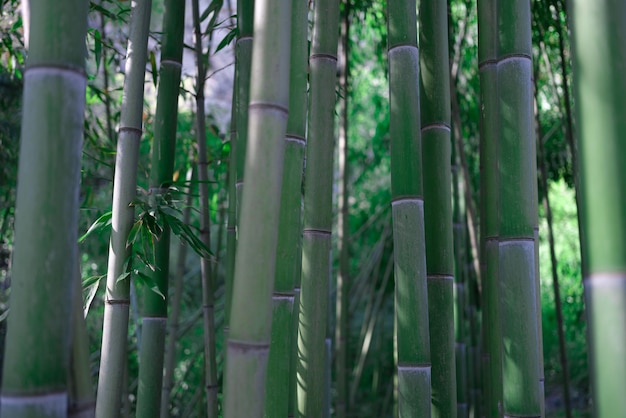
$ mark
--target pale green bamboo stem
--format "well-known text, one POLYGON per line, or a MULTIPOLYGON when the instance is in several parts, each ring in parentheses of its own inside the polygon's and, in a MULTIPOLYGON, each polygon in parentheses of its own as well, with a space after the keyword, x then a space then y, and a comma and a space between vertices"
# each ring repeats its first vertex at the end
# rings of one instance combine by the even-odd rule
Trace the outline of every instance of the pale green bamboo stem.
POLYGON ((300 285, 302 258, 302 184, 306 128, 307 106, 307 72, 308 58, 307 49, 308 21, 307 17, 308 9, 306 1, 292 0, 291 14, 290 74, 289 115, 286 128, 285 151, 277 248, 275 281, 274 285, 272 329, 268 366, 266 397, 264 416, 268 418, 288 416, 290 399, 295 387, 295 362, 291 357, 298 354, 292 348, 296 340, 294 332, 294 309, 295 287, 300 285))
POLYGON ((313 17, 313 34, 309 61, 310 75, 309 115, 305 175, 302 263, 302 277, 299 312, 298 350, 299 360, 297 368, 298 395, 297 417, 318 418, 325 414, 326 366, 325 343, 328 325, 332 215, 332 199, 335 95, 339 20, 339 0, 319 0, 314 4, 313 17))
POLYGON ((30 49, 24 76, 23 104, 15 227, 15 245, 12 264, 11 309, 6 337, 0 414, 3 418, 66 417, 68 412, 68 393, 67 380, 69 369, 73 300, 78 260, 77 243, 81 152, 85 103, 85 37, 87 29, 87 3, 79 0, 48 1, 30 0, 30 49))
POLYGON ((117 417, 120 411, 123 391, 123 377, 126 366, 130 295, 130 277, 118 282, 118 278, 124 274, 131 248, 127 244, 128 235, 134 221, 134 207, 129 205, 136 196, 139 145, 142 133, 142 121, 145 69, 147 57, 147 43, 151 11, 151 0, 140 0, 133 3, 126 59, 126 69, 120 127, 117 146, 112 209, 112 230, 110 240, 104 311, 102 345, 96 409, 97 418, 117 417))
MULTIPOLYGON (((181 71, 184 25, 185 3, 175 0, 166 0, 163 18, 163 36, 156 110, 150 179, 150 193, 152 201, 159 204, 162 195, 168 192, 168 186, 172 182, 175 153, 176 127, 178 108, 178 97, 181 71)), ((137 418, 154 418, 160 414, 167 312, 167 299, 148 289, 144 294, 144 310, 142 324, 142 342, 139 354, 139 385, 137 397, 137 418)), ((155 253, 156 267, 152 278, 162 295, 168 296, 170 230, 166 224, 159 240, 155 244, 155 253)))
POLYGON ((590 358, 594 416, 600 418, 623 416, 626 409, 626 399, 623 388, 626 383, 626 363, 621 360, 626 354, 626 331, 622 325, 626 318, 626 221, 624 214, 626 206, 626 190, 623 178, 626 150, 624 135, 626 120, 623 116, 626 96, 626 86, 621 69, 626 63, 626 56, 623 46, 623 21, 626 11, 624 2, 612 0, 590 2, 570 1, 573 44, 574 86, 581 169, 581 188, 583 223, 582 245, 588 268, 584 273, 590 343, 590 358))
POLYGON ((242 194, 234 285, 225 380, 225 418, 263 417, 266 387, 266 372, 272 314, 272 289, 274 285, 285 140, 289 99, 290 44, 291 22, 291 0, 258 0, 256 4, 254 27, 255 45, 252 56, 250 90, 248 144, 250 152, 246 159, 245 170, 248 180, 242 194))
POLYGON ((426 417, 431 415, 431 372, 427 282, 424 221, 424 207, 422 181, 422 159, 419 108, 419 64, 417 44, 417 28, 415 4, 408 1, 392 0, 388 5, 388 40, 391 155, 392 207, 395 272, 395 290, 397 333, 398 416, 402 418, 409 417, 426 417))
MULTIPOLYGON (((196 129, 198 152, 198 171, 200 203, 200 239, 207 248, 211 247, 210 224, 208 158, 207 147, 204 87, 207 69, 204 62, 202 40, 202 32, 200 24, 199 0, 192 0, 192 7, 197 71, 196 88, 196 129)), ((215 283, 210 257, 201 257, 201 273, 204 328, 204 341, 205 391, 207 407, 207 418, 218 418, 218 391, 219 387, 217 377, 215 329, 214 313, 215 309, 214 302, 215 283)), ((213 13, 209 26, 214 23, 221 9, 219 6, 213 13)))
POLYGON ((532 100, 533 94, 532 84, 530 4, 522 0, 497 2, 498 44, 497 79, 499 107, 499 126, 498 135, 500 212, 499 217, 499 263, 502 342, 503 416, 540 416, 543 395, 540 381, 541 349, 538 323, 541 311, 537 305, 538 296, 536 263, 535 232, 537 216, 536 165, 532 100))
POLYGON ((420 44, 421 48, 420 71, 420 102, 423 166, 424 173, 425 227, 430 346, 432 366, 432 417, 456 417, 457 411, 454 323, 454 270, 451 197, 451 171, 450 88, 447 7, 446 0, 422 0, 420 4, 420 44))

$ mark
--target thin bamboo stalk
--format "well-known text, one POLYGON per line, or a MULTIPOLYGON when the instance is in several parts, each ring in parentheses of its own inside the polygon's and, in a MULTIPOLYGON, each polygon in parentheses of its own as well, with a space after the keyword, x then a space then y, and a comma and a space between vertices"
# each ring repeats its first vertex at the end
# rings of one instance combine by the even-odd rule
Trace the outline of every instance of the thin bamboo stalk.
POLYGON ((447 4, 445 0, 423 0, 420 4, 420 44, 421 48, 420 71, 420 101, 423 166, 424 173, 425 227, 430 346, 432 369, 432 398, 431 417, 455 417, 457 412, 455 344, 454 331, 454 271, 451 194, 451 142, 450 67, 449 62, 447 4))
POLYGON ((273 311, 271 337, 268 365, 266 399, 264 416, 269 418, 289 416, 290 399, 295 391, 296 384, 295 357, 298 352, 293 350, 297 336, 294 332, 294 320, 297 321, 297 308, 294 304, 296 288, 300 286, 302 258, 302 188, 307 112, 307 74, 308 57, 307 50, 308 20, 308 11, 307 2, 300 0, 292 0, 291 11, 291 29, 289 91, 289 114, 286 128, 284 161, 276 261, 276 269, 273 296, 273 311))
POLYGON ((563 383, 563 397, 565 408, 565 414, 566 418, 572 418, 570 391, 569 367, 567 357, 565 331, 565 325, 563 316, 558 272, 557 267, 557 258, 555 250, 555 240, 553 226, 552 209, 549 196, 549 189, 544 148, 544 139, 542 136, 542 129, 537 104, 537 89, 536 85, 537 79, 535 76, 535 111, 537 126, 537 135, 541 186, 543 190, 543 196, 542 203, 544 208, 548 230, 548 240, 550 252, 552 281, 555 303, 555 309, 557 324, 557 331, 559 342, 559 350, 563 383))
MULTIPOLYGON (((175 154, 176 126, 178 107, 178 96, 182 65, 185 2, 174 0, 166 0, 163 18, 163 36, 160 65, 160 72, 157 99, 150 179, 150 196, 154 203, 159 203, 172 181, 175 154)), ((153 418, 159 416, 160 412, 164 356, 164 346, 166 330, 170 243, 170 229, 166 224, 159 240, 155 242, 155 268, 153 279, 161 294, 151 291, 144 292, 144 310, 142 322, 142 342, 139 354, 139 384, 137 398, 137 418, 153 418)))
POLYGON ((339 206, 339 213, 337 223, 337 241, 339 257, 339 269, 337 277, 335 348, 335 368, 337 397, 335 407, 337 418, 345 418, 349 411, 348 383, 347 378, 349 372, 348 359, 348 349, 349 312, 348 308, 350 287, 349 268, 350 264, 349 245, 349 187, 350 177, 348 153, 349 148, 348 139, 349 121, 348 108, 350 73, 350 38, 351 0, 343 0, 343 7, 341 19, 341 35, 339 59, 340 77, 340 88, 343 92, 343 98, 340 102, 340 118, 338 149, 338 168, 339 172, 337 201, 339 206))
POLYGON ((128 337, 130 294, 130 278, 118 281, 119 276, 124 275, 131 249, 126 242, 134 220, 134 208, 130 204, 136 196, 138 155, 143 123, 143 104, 145 69, 147 57, 147 44, 152 0, 143 0, 133 3, 126 61, 126 70, 120 128, 117 145, 115 174, 113 187, 112 226, 109 249, 103 327, 101 356, 96 409, 96 416, 100 418, 115 417, 119 414, 124 386, 122 382, 126 367, 126 352, 128 337))
MULTIPOLYGON (((211 248, 210 224, 208 159, 206 129, 205 102, 204 90, 208 61, 205 68, 200 21, 199 0, 192 0, 192 12, 194 31, 197 72, 196 85, 196 128, 198 156, 198 172, 200 203, 200 239, 207 248, 211 248)), ((205 390, 208 418, 218 418, 218 382, 217 378, 214 303, 215 281, 210 257, 201 257, 201 274, 204 328, 205 390)), ((221 5, 215 10, 209 24, 209 28, 214 24, 221 9, 221 5)))
POLYGON ((454 222, 453 228, 455 270, 454 278, 455 282, 455 328, 456 354, 457 412, 457 418, 468 418, 468 382, 467 369, 468 365, 467 356, 467 313, 466 276, 463 267, 465 263, 464 236, 465 226, 463 220, 463 195, 460 190, 461 182, 459 177, 458 158, 454 147, 452 147, 452 179, 453 217, 454 222))
MULTIPOLYGON (((161 418, 168 418, 170 415, 170 397, 174 380, 174 372, 175 366, 177 341, 179 341, 179 330, 183 285, 185 273, 187 252, 188 247, 185 243, 181 242, 178 249, 176 269, 174 277, 174 287, 173 294, 171 298, 171 312, 168 321, 168 332, 167 345, 165 351, 164 370, 161 400, 161 408, 160 413, 161 418)), ((193 198, 192 188, 189 185, 186 189, 186 203, 183 213, 183 222, 189 225, 193 198)), ((193 178, 194 166, 190 166, 187 171, 186 178, 186 184, 190 185, 193 178)))
POLYGON ((339 20, 339 0, 319 0, 314 4, 312 40, 309 60, 310 76, 309 113, 306 158, 302 248, 302 265, 298 340, 297 417, 318 418, 326 414, 325 394, 327 389, 326 372, 327 360, 325 340, 328 336, 331 234, 332 224, 332 199, 335 95, 339 20))
POLYGON ((483 368, 485 380, 485 418, 502 418, 502 344, 500 304, 500 280, 498 271, 499 237, 499 187, 498 154, 499 122, 497 72, 497 19, 496 2, 492 0, 483 0, 478 2, 479 54, 479 65, 481 92, 481 133, 480 150, 481 172, 481 245, 483 249, 481 255, 483 286, 483 319, 485 325, 483 335, 483 368))

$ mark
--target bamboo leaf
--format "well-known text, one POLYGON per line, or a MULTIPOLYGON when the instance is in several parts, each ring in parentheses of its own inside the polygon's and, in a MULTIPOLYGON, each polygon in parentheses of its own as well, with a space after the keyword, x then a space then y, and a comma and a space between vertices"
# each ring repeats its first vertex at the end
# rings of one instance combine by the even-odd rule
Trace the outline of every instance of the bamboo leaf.
POLYGON ((102 42, 101 35, 100 31, 96 30, 94 32, 94 42, 95 40, 94 48, 94 52, 96 64, 96 72, 98 72, 100 64, 102 53, 102 42))
POLYGON ((159 210, 166 224, 170 227, 172 232, 183 241, 189 245, 197 254, 204 258, 209 258, 213 255, 203 242, 193 232, 189 226, 176 217, 164 212, 161 207, 159 210))
POLYGON ((238 33, 238 29, 239 28, 235 27, 226 35, 218 45, 215 51, 215 53, 219 52, 220 50, 224 48, 228 45, 237 37, 238 33))
POLYGON ((120 274, 120 275, 116 280, 116 284, 124 280, 130 276, 131 274, 131 272, 127 272, 120 274))
POLYGON ((104 214, 97 219, 89 228, 85 234, 78 239, 78 243, 82 242, 91 234, 95 231, 100 231, 107 227, 111 224, 112 212, 113 211, 109 211, 104 214))
POLYGON ((138 281, 143 285, 147 287, 152 291, 160 296, 164 299, 166 299, 164 295, 160 290, 154 280, 149 276, 145 274, 138 270, 134 270, 135 275, 137 280, 138 281))
POLYGON ((153 83, 156 89, 157 86, 158 78, 158 71, 156 63, 156 58, 154 52, 155 51, 150 51, 150 55, 149 58, 151 66, 153 82, 153 83))
POLYGON ((97 276, 91 276, 83 280, 82 283, 83 290, 85 290, 89 287, 95 284, 99 283, 99 281, 103 278, 107 276, 105 275, 99 275, 97 276))

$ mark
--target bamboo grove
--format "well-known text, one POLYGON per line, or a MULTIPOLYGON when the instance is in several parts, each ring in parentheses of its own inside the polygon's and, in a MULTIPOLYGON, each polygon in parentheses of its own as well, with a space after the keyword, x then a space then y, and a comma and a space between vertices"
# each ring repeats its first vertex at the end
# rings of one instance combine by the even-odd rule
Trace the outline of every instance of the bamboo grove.
POLYGON ((417 0, 189 0, 78 1, 2 0, 0 60, 0 350, 2 363, 0 417, 211 417, 317 418, 384 417, 626 417, 626 347, 626 190, 620 174, 626 149, 621 133, 626 119, 624 3, 616 0, 417 0))

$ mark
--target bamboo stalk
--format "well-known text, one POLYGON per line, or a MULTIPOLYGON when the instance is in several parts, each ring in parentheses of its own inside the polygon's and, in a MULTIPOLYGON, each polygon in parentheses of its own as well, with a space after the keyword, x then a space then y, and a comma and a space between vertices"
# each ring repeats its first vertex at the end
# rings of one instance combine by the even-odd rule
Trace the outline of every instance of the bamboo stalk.
POLYGON ((131 249, 126 242, 134 221, 134 208, 130 204, 136 196, 137 178, 137 166, 142 128, 143 103, 145 68, 147 57, 147 44, 150 20, 151 0, 143 0, 134 3, 131 13, 131 20, 126 59, 126 70, 120 128, 117 145, 115 175, 113 188, 112 221, 112 230, 110 239, 103 326, 101 358, 96 409, 96 416, 100 418, 115 417, 120 412, 123 390, 123 377, 126 367, 130 296, 130 278, 118 281, 119 277, 125 273, 125 269, 131 249))
POLYGON ((620 69, 626 64, 626 56, 623 46, 623 18, 626 13, 626 5, 620 1, 605 0, 592 2, 571 1, 569 9, 571 13, 572 31, 576 126, 579 134, 578 146, 581 166, 580 183, 583 228, 582 241, 583 259, 587 260, 583 275, 587 308, 587 320, 590 343, 590 358, 594 416, 600 418, 624 415, 626 403, 622 388, 626 381, 626 364, 621 360, 626 354, 626 332, 619 324, 626 320, 626 224, 624 214, 626 206, 626 191, 623 180, 626 149, 623 134, 626 124, 622 111, 626 106, 626 84, 620 69))
POLYGON ((430 346, 432 366, 432 417, 455 417, 457 412, 455 347, 454 342, 454 268, 452 227, 451 187, 450 68, 448 54, 447 2, 439 0, 425 0, 420 3, 420 44, 421 48, 420 71, 420 101, 423 166, 424 173, 425 227, 430 346))
MULTIPOLYGON (((166 0, 163 18, 163 36, 160 65, 160 73, 157 98, 149 193, 153 202, 158 204, 168 190, 169 185, 172 181, 175 149, 179 86, 181 74, 184 25, 185 3, 175 0, 166 0)), ((144 295, 144 310, 142 322, 142 342, 139 354, 139 384, 137 398, 137 418, 153 418, 159 416, 163 376, 164 346, 166 330, 169 265, 170 229, 166 224, 160 238, 155 244, 155 270, 152 278, 162 295, 147 290, 144 295)))
POLYGON ((248 144, 250 151, 246 158, 245 171, 248 180, 242 194, 237 251, 225 380, 225 418, 263 416, 266 387, 266 372, 272 314, 271 297, 276 267, 276 255, 283 170, 284 147, 289 99, 290 40, 291 26, 291 0, 258 0, 255 5, 255 19, 254 23, 255 45, 252 55, 250 90, 248 144))
POLYGON ((339 207, 339 214, 337 222, 337 238, 339 258, 339 269, 337 279, 335 344, 335 368, 337 397, 335 407, 337 418, 345 418, 349 411, 348 383, 347 378, 349 371, 348 361, 349 321, 348 309, 350 286, 349 267, 350 263, 349 244, 349 189, 350 175, 348 153, 349 148, 348 137, 349 121, 348 108, 350 73, 350 26, 351 0, 343 0, 343 9, 341 19, 341 35, 339 59, 340 77, 340 88, 343 92, 343 98, 340 102, 340 122, 338 148, 338 168, 339 172, 337 200, 339 207))
POLYGON ((535 232, 537 221, 536 162, 533 125, 530 3, 521 0, 506 2, 500 0, 497 4, 497 18, 499 30, 497 74, 499 105, 499 191, 500 195, 499 232, 499 265, 502 338, 503 414, 507 416, 540 416, 542 408, 541 362, 540 311, 538 304, 538 286, 535 232))
MULTIPOLYGON (((161 418, 168 418, 170 415, 170 400, 172 388, 174 381, 174 371, 175 367, 177 342, 179 339, 180 308, 181 308, 183 285, 185 273, 187 250, 188 246, 181 242, 178 249, 176 269, 174 277, 174 286, 173 295, 171 299, 171 312, 168 322, 168 332, 167 345, 165 351, 164 370, 161 400, 161 418)), ((189 225, 190 219, 193 196, 192 188, 189 185, 186 190, 186 204, 183 213, 183 222, 189 225)), ((188 186, 193 178, 193 166, 189 166, 185 179, 188 186)))
MULTIPOLYGON (((194 31, 197 72, 196 85, 196 127, 198 154, 198 172, 200 203, 201 208, 200 215, 200 239, 207 248, 211 247, 210 226, 209 191, 208 183, 209 179, 207 160, 208 156, 206 142, 206 124, 204 90, 208 62, 206 68, 204 62, 202 40, 202 32, 200 24, 199 0, 192 0, 192 12, 194 31)), ((201 257, 201 274, 204 328, 205 390, 208 418, 218 418, 218 382, 217 378, 214 304, 215 280, 211 260, 207 257, 201 257)), ((221 8, 217 7, 209 23, 209 29, 214 25, 221 8)))
POLYGON ((423 188, 422 183, 422 158, 419 109, 419 90, 416 82, 419 78, 419 65, 417 43, 417 28, 415 2, 393 0, 388 3, 388 41, 390 116, 392 201, 393 236, 394 246, 397 343, 398 414, 399 418, 410 417, 426 417, 431 415, 431 368, 426 267, 423 188))
POLYGON ((328 327, 332 214, 332 197, 335 95, 339 18, 339 0, 319 0, 314 4, 313 17, 313 33, 309 60, 310 78, 309 113, 306 158, 302 248, 302 265, 298 341, 299 362, 297 366, 298 377, 297 416, 309 418, 318 418, 327 414, 325 400, 326 386, 326 342, 328 327))
POLYGON ((297 353, 291 347, 297 345, 294 330, 294 320, 297 321, 298 310, 294 303, 296 288, 300 286, 302 258, 302 188, 307 112, 307 63, 308 8, 306 1, 292 0, 291 9, 291 29, 289 91, 289 115, 286 128, 284 165, 281 195, 274 289, 272 297, 273 307, 271 338, 268 365, 266 399, 264 416, 269 418, 289 416, 290 399, 295 392, 296 383, 295 360, 297 353))
POLYGON ((77 0, 51 2, 32 0, 30 6, 29 54, 25 70, 16 210, 15 229, 15 245, 12 263, 11 309, 6 336, 1 402, 3 418, 40 417, 67 417, 68 405, 67 379, 69 370, 73 300, 78 260, 77 245, 81 149, 82 143, 85 102, 85 37, 87 29, 87 3, 77 0))

